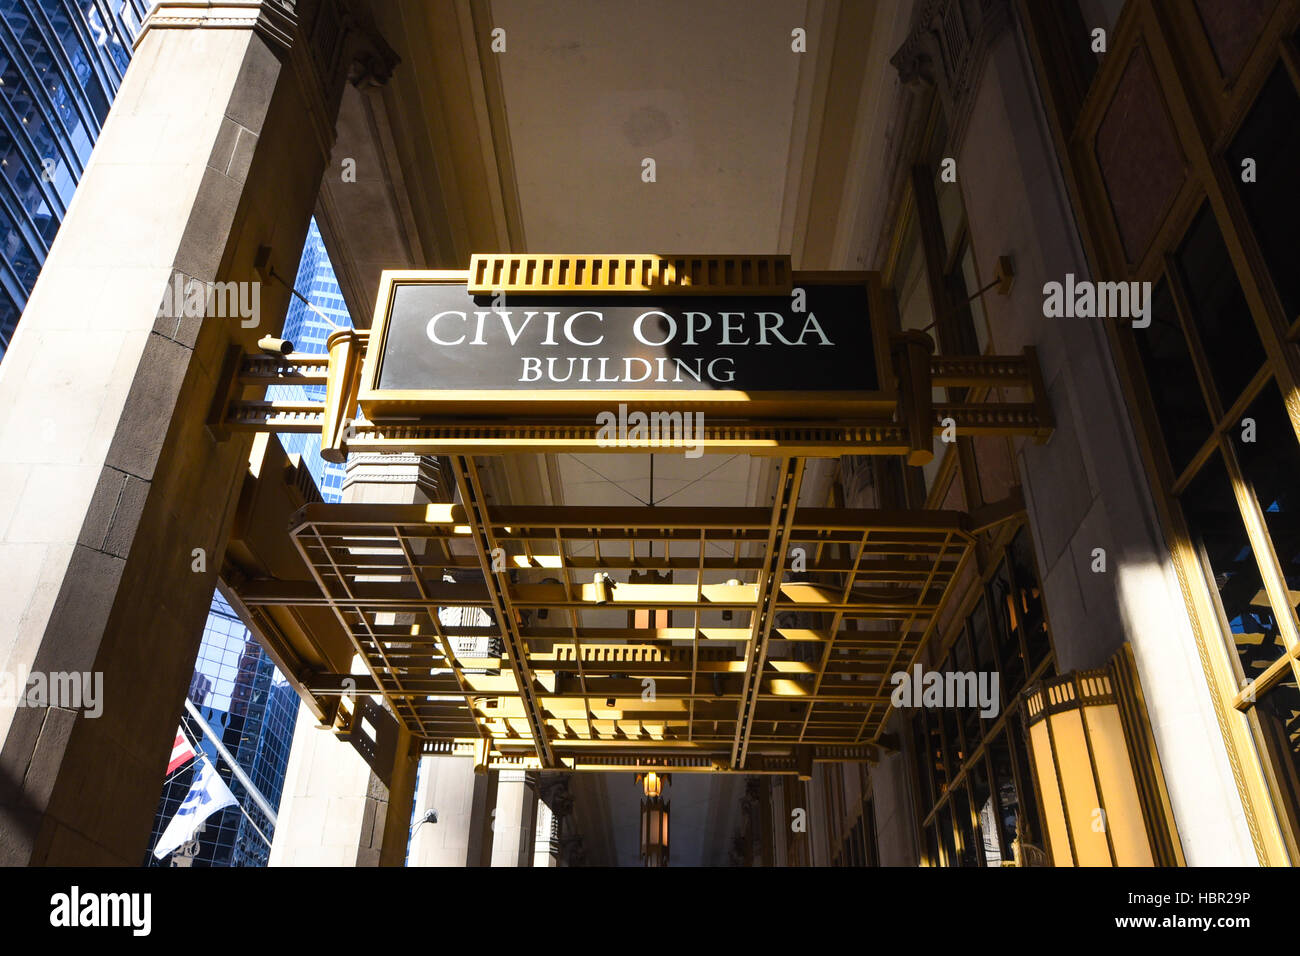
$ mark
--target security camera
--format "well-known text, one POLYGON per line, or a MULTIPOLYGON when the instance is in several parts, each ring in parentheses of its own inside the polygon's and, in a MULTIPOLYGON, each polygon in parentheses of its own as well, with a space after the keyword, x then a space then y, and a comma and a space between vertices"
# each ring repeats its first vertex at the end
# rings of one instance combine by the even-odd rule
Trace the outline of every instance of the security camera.
POLYGON ((284 356, 292 353, 294 349, 294 345, 291 341, 270 336, 264 336, 257 343, 260 350, 268 354, 284 356))

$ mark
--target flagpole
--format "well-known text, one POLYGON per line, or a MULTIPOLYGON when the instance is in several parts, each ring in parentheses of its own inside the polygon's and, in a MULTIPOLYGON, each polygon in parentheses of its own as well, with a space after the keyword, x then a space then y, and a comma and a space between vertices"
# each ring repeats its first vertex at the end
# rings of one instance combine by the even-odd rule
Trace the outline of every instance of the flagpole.
POLYGON ((244 787, 249 795, 264 813, 274 828, 278 822, 276 812, 247 775, 230 754, 218 736, 207 723, 192 701, 187 697, 185 701, 186 709, 212 743, 219 754, 229 765, 234 775, 244 787))
MULTIPOLYGON (((272 842, 257 825, 257 824, 244 808, 236 795, 235 804, 261 838, 271 847, 272 842)), ((189 739, 182 720, 179 728, 186 741, 195 753, 196 757, 201 756, 207 758, 206 752, 199 746, 189 739)), ((188 764, 180 768, 163 783, 165 785, 185 770, 192 769, 192 764, 188 764)), ((218 769, 214 766, 214 773, 218 769)))
MULTIPOLYGON (((231 795, 234 799, 233 805, 237 807, 252 827, 268 846, 272 847, 272 842, 261 829, 243 806, 238 797, 232 790, 231 795)), ((206 760, 211 764, 214 774, 219 775, 216 764, 212 762, 210 756, 200 748, 196 748, 196 760, 206 760)), ((171 855, 179 850, 178 846, 167 855, 171 855)), ((196 836, 191 836, 192 840, 196 836)))
MULTIPOLYGON (((271 839, 266 836, 248 812, 242 805, 236 794, 235 797, 235 805, 245 817, 251 826, 270 848, 272 844, 271 839)), ((214 764, 214 772, 217 771, 214 764)), ((205 758, 208 755, 204 754, 205 758)))

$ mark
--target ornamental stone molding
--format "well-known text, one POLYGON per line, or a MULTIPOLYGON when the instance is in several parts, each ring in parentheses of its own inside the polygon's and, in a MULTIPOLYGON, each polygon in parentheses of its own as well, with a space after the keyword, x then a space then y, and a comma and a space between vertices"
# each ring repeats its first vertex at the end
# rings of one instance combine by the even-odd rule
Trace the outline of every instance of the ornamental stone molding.
POLYGON ((907 39, 891 59, 902 83, 914 92, 922 93, 934 87, 941 98, 948 123, 950 142, 954 148, 960 144, 973 104, 975 91, 989 48, 1012 19, 1010 0, 923 0, 918 6, 913 28, 907 39))
POLYGON ((225 0, 221 2, 203 2, 199 0, 160 0, 148 16, 135 42, 137 49, 148 31, 163 29, 240 29, 253 30, 284 50, 291 48, 297 23, 296 4, 291 0, 225 0))

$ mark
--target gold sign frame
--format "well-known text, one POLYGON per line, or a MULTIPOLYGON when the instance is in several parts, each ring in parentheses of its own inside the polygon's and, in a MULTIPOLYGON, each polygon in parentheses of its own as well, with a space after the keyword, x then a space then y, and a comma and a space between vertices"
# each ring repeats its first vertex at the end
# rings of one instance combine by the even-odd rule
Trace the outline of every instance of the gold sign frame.
MULTIPOLYGON (((802 285, 862 285, 867 289, 870 329, 878 388, 874 390, 749 392, 736 389, 721 389, 700 393, 673 388, 604 390, 594 389, 531 390, 523 389, 382 389, 378 388, 396 288, 405 284, 470 285, 471 270, 385 270, 382 274, 357 397, 365 417, 371 422, 404 421, 428 417, 452 419, 469 415, 479 419, 586 418, 622 403, 630 409, 701 411, 724 418, 782 420, 828 418, 856 421, 888 421, 898 404, 898 392, 890 357, 886 302, 878 272, 792 272, 791 290, 802 285)), ((691 284, 658 290, 653 295, 718 297, 756 294, 754 289, 741 287, 721 292, 691 284)), ((647 295, 641 288, 599 290, 601 295, 647 295)), ((558 294, 551 290, 529 294, 558 294)))

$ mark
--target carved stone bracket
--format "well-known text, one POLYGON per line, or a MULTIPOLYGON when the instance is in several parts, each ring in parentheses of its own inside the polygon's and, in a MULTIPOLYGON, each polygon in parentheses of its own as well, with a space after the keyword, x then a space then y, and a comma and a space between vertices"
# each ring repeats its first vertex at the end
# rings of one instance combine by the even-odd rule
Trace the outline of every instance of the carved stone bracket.
POLYGON ((1009 0, 925 0, 918 10, 913 28, 907 39, 891 59, 904 85, 916 92, 924 92, 934 86, 942 100, 947 118, 951 144, 960 143, 971 109, 974 91, 989 49, 1003 28, 1012 21, 1009 0))
POLYGON ((401 59, 385 40, 376 27, 367 6, 357 0, 341 0, 343 9, 342 26, 344 37, 343 55, 345 60, 348 80, 359 89, 378 87, 386 84, 401 59))

